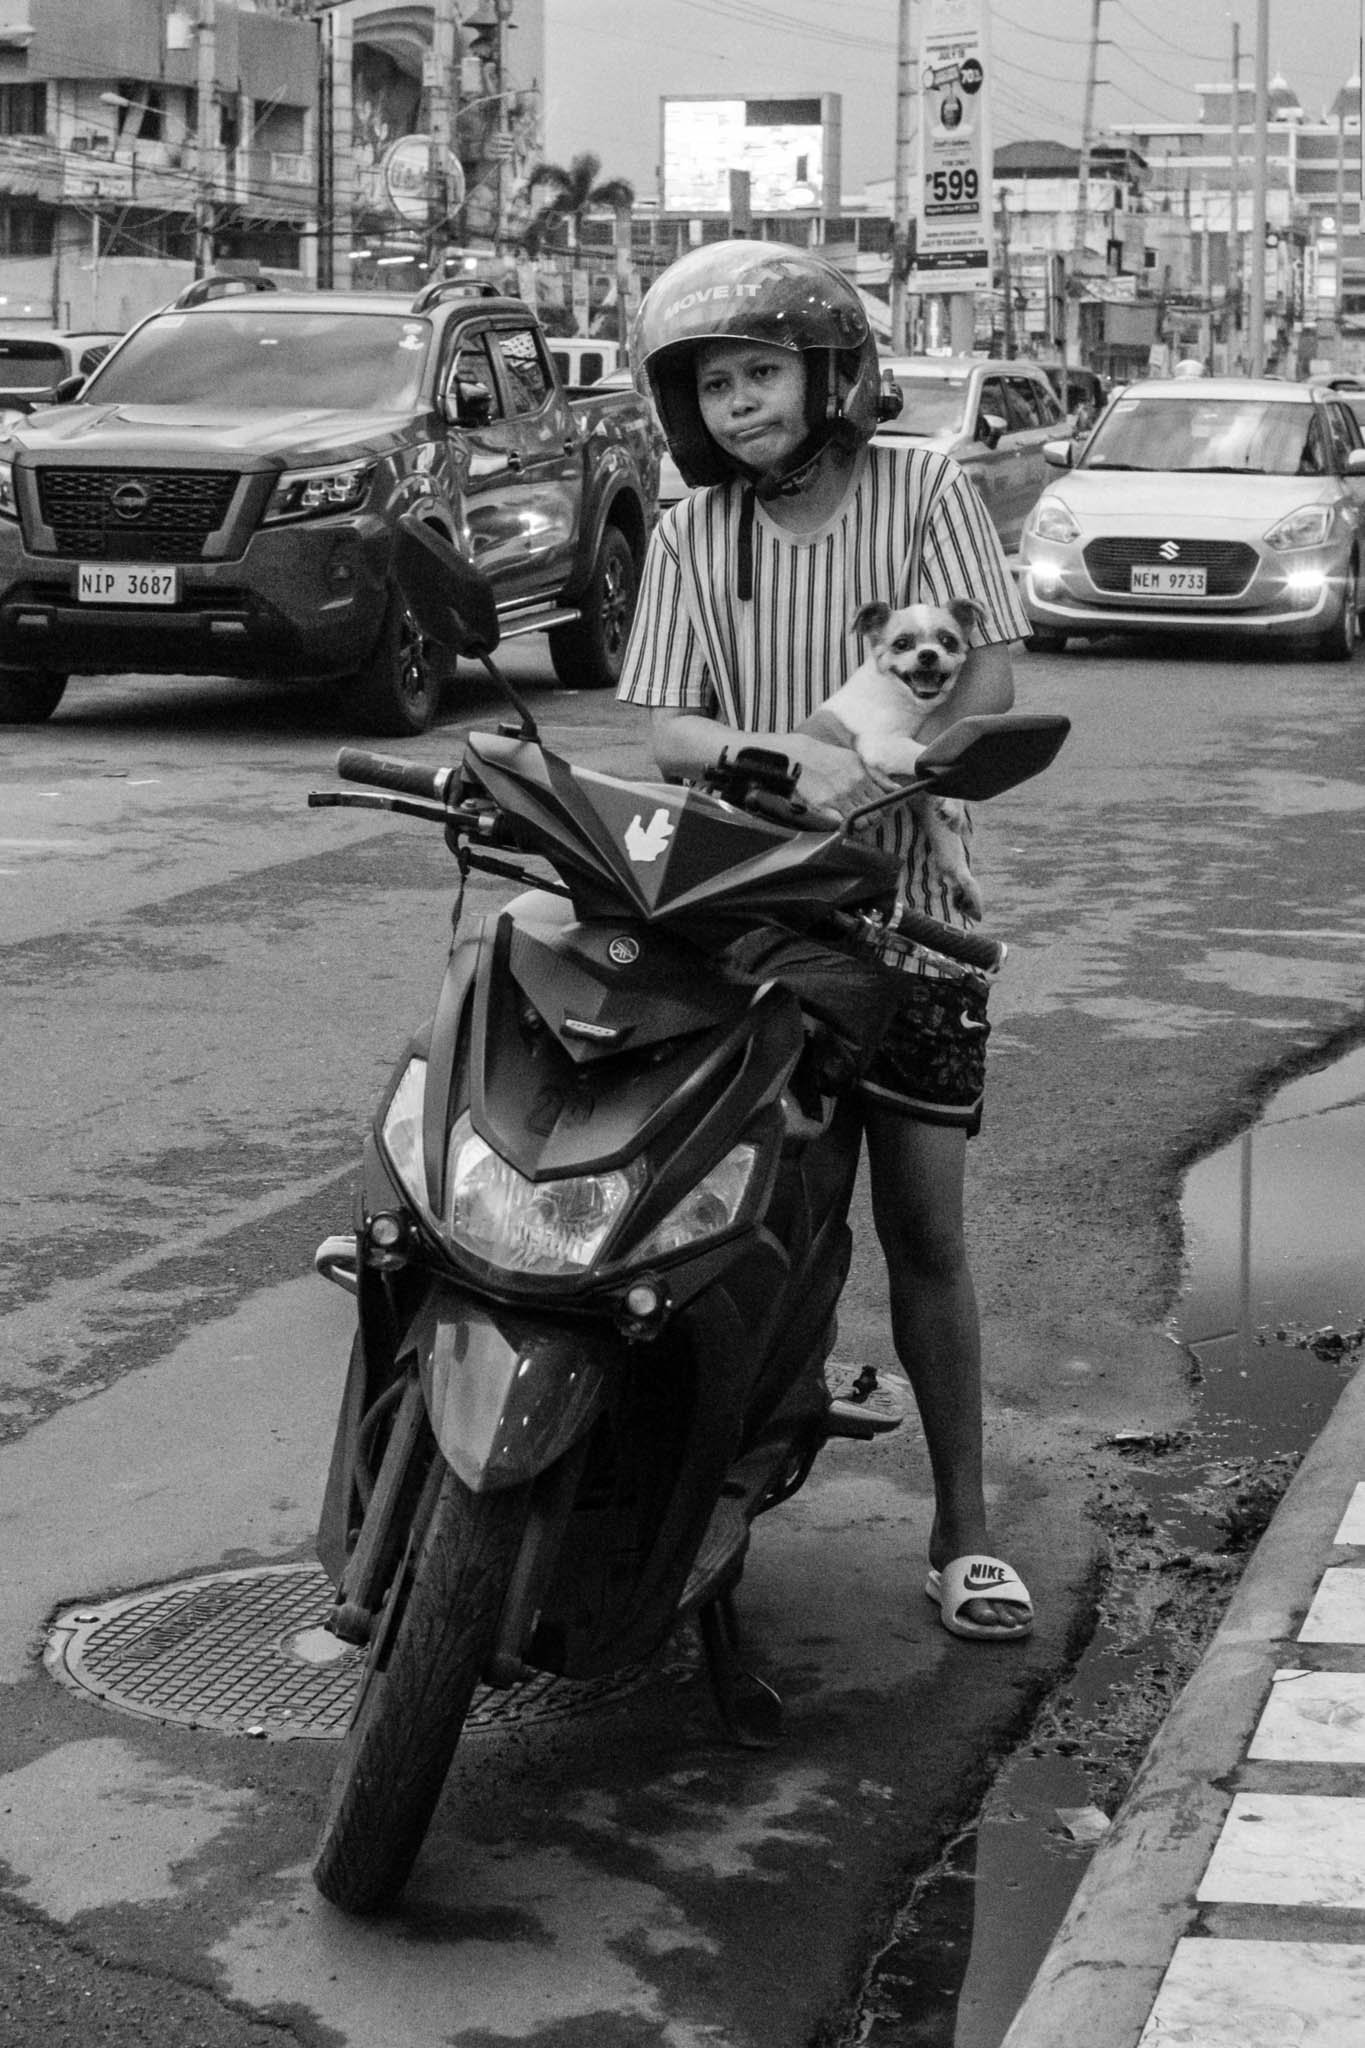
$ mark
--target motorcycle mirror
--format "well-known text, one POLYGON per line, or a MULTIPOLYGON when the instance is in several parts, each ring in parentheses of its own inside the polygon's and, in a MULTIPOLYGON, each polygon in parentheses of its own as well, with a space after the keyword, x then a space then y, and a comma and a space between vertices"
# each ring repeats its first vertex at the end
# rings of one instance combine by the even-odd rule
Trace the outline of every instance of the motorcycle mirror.
POLYGON ((988 799, 1044 771, 1055 758, 1070 732, 1070 719, 1060 715, 1034 714, 973 715, 960 720, 926 746, 916 762, 915 779, 937 795, 975 801, 988 799))
POLYGON ((406 604, 424 635, 455 654, 477 659, 489 654, 499 645, 500 625, 492 587, 481 573, 458 554, 445 537, 411 511, 398 518, 394 552, 394 573, 406 604))
POLYGON ((1041 714, 996 714, 964 717, 924 747, 916 762, 914 775, 901 792, 877 798, 849 814, 842 826, 843 832, 857 831, 866 823, 905 800, 905 795, 927 790, 935 795, 982 802, 1042 772, 1054 759, 1070 731, 1070 721, 1065 716, 1041 714))
POLYGON ((415 512, 405 512, 397 521, 393 563, 394 575, 405 604, 423 635, 451 653, 479 661, 493 682, 518 713, 523 737, 534 741, 539 735, 530 708, 490 658, 500 639, 500 625, 494 592, 488 580, 415 512))

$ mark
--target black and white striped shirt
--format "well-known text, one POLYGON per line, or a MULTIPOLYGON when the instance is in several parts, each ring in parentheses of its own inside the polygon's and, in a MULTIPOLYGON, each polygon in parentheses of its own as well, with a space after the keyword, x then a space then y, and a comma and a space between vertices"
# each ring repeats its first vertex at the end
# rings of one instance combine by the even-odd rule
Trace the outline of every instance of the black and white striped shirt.
MULTIPOLYGON (((753 530, 753 597, 746 601, 736 594, 742 486, 736 482, 696 491, 666 512, 650 542, 639 603, 617 695, 642 708, 691 710, 753 735, 793 731, 853 673, 863 656, 849 624, 861 605, 877 598, 895 607, 968 595, 984 606, 985 624, 972 637, 980 645, 1016 641, 1029 630, 994 528, 961 466, 929 450, 873 445, 861 452, 857 474, 840 510, 822 528, 797 534, 779 525, 758 504, 753 530)), ((906 863, 906 895, 917 908, 956 924, 964 923, 929 860, 927 841, 904 810, 892 814, 877 836, 906 863)))

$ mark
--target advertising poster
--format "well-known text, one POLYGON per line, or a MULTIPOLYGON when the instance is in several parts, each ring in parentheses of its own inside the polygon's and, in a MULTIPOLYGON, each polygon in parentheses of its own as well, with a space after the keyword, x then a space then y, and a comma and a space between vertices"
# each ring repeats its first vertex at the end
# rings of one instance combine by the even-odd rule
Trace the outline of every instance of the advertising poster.
POLYGON ((989 0, 925 0, 920 54, 919 137, 920 197, 912 288, 929 293, 969 292, 991 282, 993 156, 990 135, 989 0))

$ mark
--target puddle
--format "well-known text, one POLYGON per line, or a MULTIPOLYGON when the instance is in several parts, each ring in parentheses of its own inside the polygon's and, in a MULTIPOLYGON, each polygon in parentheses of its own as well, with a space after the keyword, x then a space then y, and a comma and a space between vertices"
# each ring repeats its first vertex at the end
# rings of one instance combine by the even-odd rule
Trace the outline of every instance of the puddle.
POLYGON ((1107 1766, 1121 1789, 1150 1734, 1151 1701, 1169 1704, 1187 1676, 1169 1620, 1172 1593, 1191 1586, 1222 1606, 1242 1565, 1236 1539, 1251 1543, 1300 1456, 1322 1429, 1356 1361, 1339 1355, 1331 1333, 1358 1332, 1365 1317, 1359 1219, 1365 1211, 1365 1049, 1364 1045, 1344 1059, 1289 1084, 1272 1099, 1255 1128, 1190 1170, 1183 1196, 1188 1276, 1172 1331, 1190 1352, 1197 1374, 1196 1415, 1186 1440, 1135 1439, 1124 1458, 1126 1486, 1114 1508, 1116 1536, 1146 1565, 1105 1615, 1054 1710, 1000 1775, 978 1824, 951 1845, 936 1876, 903 1908, 895 1939, 882 1957, 848 2042, 859 2048, 998 2048, 1070 1903, 1102 1826, 1107 1766))

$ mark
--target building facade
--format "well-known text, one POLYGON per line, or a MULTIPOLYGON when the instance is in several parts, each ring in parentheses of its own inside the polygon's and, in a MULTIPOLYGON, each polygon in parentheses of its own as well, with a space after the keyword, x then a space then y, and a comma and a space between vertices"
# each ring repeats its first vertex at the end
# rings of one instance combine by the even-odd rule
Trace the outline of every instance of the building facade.
POLYGON ((63 327, 120 329, 158 305, 197 273, 224 262, 301 277, 309 270, 316 190, 317 30, 292 0, 257 0, 254 8, 201 0, 194 16, 170 0, 101 0, 97 9, 73 0, 0 0, 0 320, 41 319, 63 327))

